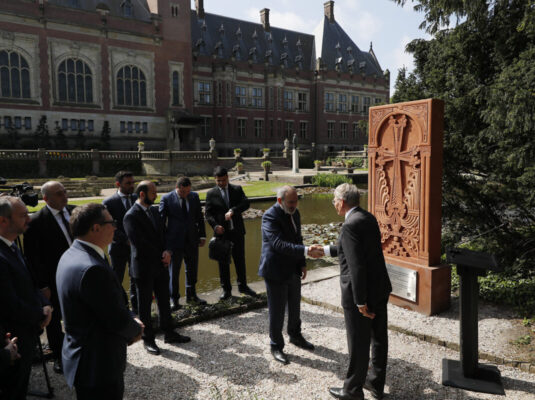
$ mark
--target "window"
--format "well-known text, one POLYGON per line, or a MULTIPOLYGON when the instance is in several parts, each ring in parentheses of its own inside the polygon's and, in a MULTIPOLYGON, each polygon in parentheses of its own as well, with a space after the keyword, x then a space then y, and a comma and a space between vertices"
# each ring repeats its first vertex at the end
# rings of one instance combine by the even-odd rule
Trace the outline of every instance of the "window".
POLYGON ((62 129, 64 130, 68 130, 68 119, 62 119, 62 129))
POLYGON ((299 92, 298 95, 298 110, 304 112, 308 111, 307 93, 303 92, 299 92))
POLYGON ((370 97, 364 97, 363 102, 363 111, 362 109, 363 114, 367 114, 370 106, 370 97))
POLYGON ((174 17, 178 17, 179 11, 179 5, 177 4, 171 4, 171 16, 174 17))
POLYGON ((129 65, 120 69, 117 74, 117 104, 122 106, 147 107, 147 85, 145 75, 139 68, 133 65, 129 65))
POLYGON ((246 126, 247 120, 245 119, 237 119, 237 133, 238 137, 245 137, 246 135, 246 126))
POLYGON ((81 131, 85 131, 85 122, 87 121, 83 120, 79 120, 79 130, 81 131))
POLYGON ((11 117, 7 116, 5 116, 4 119, 4 125, 6 129, 11 127, 12 122, 11 117))
POLYGON ((294 107, 294 102, 293 104, 294 97, 294 93, 293 91, 285 90, 284 93, 284 110, 287 111, 293 111, 294 107))
POLYGON ((274 89, 275 88, 271 87, 269 89, 269 109, 272 110, 274 109, 274 89))
POLYGON ((143 122, 142 125, 143 134, 144 133, 148 133, 148 124, 147 122, 143 122))
POLYGON ((294 122, 292 121, 286 121, 286 138, 292 138, 294 130, 294 122))
POLYGON ((303 121, 301 122, 300 123, 300 138, 302 139, 306 139, 307 137, 307 135, 308 123, 303 121))
POLYGON ((279 88, 277 88, 277 108, 278 110, 282 110, 282 90, 279 86, 279 88))
POLYGON ((358 112, 359 110, 359 96, 353 95, 351 97, 351 112, 358 112))
POLYGON ((211 82, 205 81, 199 81, 197 85, 198 91, 199 100, 199 104, 211 104, 212 102, 212 95, 211 82))
POLYGON ((22 126, 22 121, 20 116, 16 116, 15 118, 14 116, 14 125, 16 129, 20 129, 22 126))
POLYGON ((263 106, 263 89, 261 88, 252 88, 252 106, 258 108, 262 108, 263 106))
POLYGON ((82 60, 75 58, 70 58, 61 62, 58 67, 58 98, 60 102, 79 103, 93 103, 93 96, 92 73, 87 64, 82 60))
POLYGON ((353 128, 352 126, 353 134, 353 140, 357 140, 359 136, 359 130, 358 125, 357 123, 353 123, 353 128))
POLYGON ((347 123, 345 122, 340 122, 340 130, 341 138, 346 139, 347 139, 347 123))
POLYGON ((0 51, 0 97, 5 98, 26 99, 30 99, 30 72, 28 62, 19 53, 6 50, 0 51))
POLYGON ((222 116, 218 116, 218 124, 217 135, 220 136, 223 134, 223 120, 222 116))
POLYGON ((263 120, 255 120, 254 123, 254 132, 255 138, 261 138, 262 136, 263 124, 263 120))
POLYGON ((330 139, 334 138, 335 124, 334 122, 328 122, 327 125, 327 137, 330 139))
POLYGON ((236 94, 236 105, 240 107, 245 107, 247 104, 247 88, 245 87, 240 86, 236 86, 235 92, 236 94))
POLYGON ((281 137, 283 136, 282 127, 282 121, 279 119, 277 122, 277 130, 280 138, 281 137))
POLYGON ((32 117, 25 117, 24 120, 24 125, 26 130, 30 130, 32 129, 31 118, 32 117))
POLYGON ((230 107, 232 104, 232 98, 231 85, 232 84, 228 83, 226 85, 226 102, 228 107, 230 107))
POLYGON ((347 95, 343 94, 339 94, 338 101, 338 111, 341 112, 347 112, 347 95))
POLYGON ((128 133, 133 133, 133 123, 132 121, 128 121, 127 126, 128 133))
POLYGON ((78 129, 78 120, 75 119, 71 119, 71 130, 73 131, 77 131, 78 129))
POLYGON ((217 85, 217 103, 218 105, 222 105, 223 101, 223 86, 222 82, 218 82, 217 85))
POLYGON ((135 131, 136 133, 140 133, 141 131, 141 123, 139 122, 135 122, 135 131))
POLYGON ((380 98, 375 98, 375 104, 379 104, 383 102, 384 101, 380 98))
POLYGON ((180 105, 180 101, 179 82, 179 72, 177 71, 173 71, 172 76, 172 106, 176 106, 180 105))
POLYGON ((211 122, 212 118, 210 117, 203 117, 202 120, 201 128, 201 132, 204 137, 211 135, 211 122))
POLYGON ((334 94, 330 92, 326 92, 325 95, 325 111, 329 112, 333 112, 334 110, 334 94))
POLYGON ((120 132, 123 133, 125 132, 125 121, 120 121, 120 132))
POLYGON ((131 3, 131 0, 124 0, 121 5, 123 17, 132 17, 133 15, 133 7, 131 3))
POLYGON ((269 122, 269 127, 270 137, 274 137, 274 123, 273 119, 270 119, 269 122))
POLYGON ((94 121, 92 120, 88 120, 87 123, 87 127, 88 131, 94 131, 94 121))

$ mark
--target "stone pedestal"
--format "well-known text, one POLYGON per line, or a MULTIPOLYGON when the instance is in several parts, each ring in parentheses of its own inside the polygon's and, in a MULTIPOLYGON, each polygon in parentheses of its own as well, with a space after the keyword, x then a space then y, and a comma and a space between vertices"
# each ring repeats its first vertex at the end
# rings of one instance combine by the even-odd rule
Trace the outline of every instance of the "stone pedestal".
POLYGON ((292 172, 294 173, 298 173, 299 171, 299 153, 298 149, 293 149, 292 152, 292 172))

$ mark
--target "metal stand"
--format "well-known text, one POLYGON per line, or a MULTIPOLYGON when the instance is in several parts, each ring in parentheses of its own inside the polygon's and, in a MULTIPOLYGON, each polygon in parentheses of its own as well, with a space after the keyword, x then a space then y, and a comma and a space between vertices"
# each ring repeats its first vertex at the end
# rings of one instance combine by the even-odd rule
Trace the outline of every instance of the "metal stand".
POLYGON ((53 388, 52 388, 46 364, 46 360, 44 356, 43 351, 42 345, 39 336, 38 338, 38 344, 40 355, 40 360, 42 364, 45 379, 47 388, 47 392, 33 391, 28 391, 27 395, 36 397, 45 398, 49 398, 49 399, 54 397, 53 388))
POLYGON ((486 274, 486 269, 498 271, 499 269, 493 256, 464 249, 447 250, 447 263, 457 264, 457 269, 460 279, 460 361, 455 360, 443 359, 442 365, 443 369, 442 380, 443 385, 455 387, 478 392, 505 395, 498 367, 478 364, 478 299, 479 291, 478 276, 486 274))

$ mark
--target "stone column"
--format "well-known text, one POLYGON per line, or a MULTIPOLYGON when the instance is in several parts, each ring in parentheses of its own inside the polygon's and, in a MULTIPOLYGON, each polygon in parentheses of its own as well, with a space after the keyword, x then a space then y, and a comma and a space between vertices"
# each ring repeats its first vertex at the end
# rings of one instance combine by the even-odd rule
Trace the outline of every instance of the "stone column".
POLYGON ((41 177, 46 177, 47 175, 47 170, 46 153, 46 149, 42 148, 38 148, 38 153, 39 175, 41 177))
POLYGON ((294 173, 298 173, 299 171, 299 150, 297 149, 293 149, 292 152, 292 172, 294 173))
POLYGON ((100 157, 99 150, 97 149, 91 149, 92 170, 92 174, 98 176, 100 172, 100 157))

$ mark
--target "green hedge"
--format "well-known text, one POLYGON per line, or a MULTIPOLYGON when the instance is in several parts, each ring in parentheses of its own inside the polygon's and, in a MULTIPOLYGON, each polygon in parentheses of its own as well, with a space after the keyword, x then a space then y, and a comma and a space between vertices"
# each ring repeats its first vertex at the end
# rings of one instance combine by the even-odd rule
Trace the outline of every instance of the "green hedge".
POLYGON ((312 177, 312 183, 321 187, 335 187, 341 184, 346 183, 352 183, 351 179, 343 175, 331 174, 319 174, 312 177))

